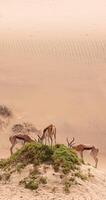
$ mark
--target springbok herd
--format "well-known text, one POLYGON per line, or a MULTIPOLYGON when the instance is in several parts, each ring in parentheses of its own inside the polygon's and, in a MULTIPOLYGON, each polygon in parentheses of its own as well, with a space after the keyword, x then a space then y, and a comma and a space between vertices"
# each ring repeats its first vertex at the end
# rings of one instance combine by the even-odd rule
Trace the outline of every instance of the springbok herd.
MULTIPOLYGON (((18 140, 23 141, 24 143, 24 144, 28 142, 28 143, 33 142, 38 142, 44 144, 44 143, 52 146, 54 142, 55 145, 56 143, 56 128, 55 126, 51 124, 52 125, 50 125, 44 129, 42 135, 38 129, 37 135, 38 139, 37 141, 35 138, 35 140, 30 137, 29 135, 25 134, 18 134, 10 136, 9 139, 11 143, 10 151, 12 155, 13 152, 13 149, 15 145, 16 145, 18 140)), ((98 156, 99 149, 95 148, 95 146, 91 146, 82 144, 75 145, 74 141, 75 141, 74 137, 71 142, 67 137, 66 139, 67 143, 69 148, 74 149, 80 154, 82 161, 84 161, 83 155, 84 151, 90 151, 90 153, 93 158, 95 162, 95 167, 97 167, 98 161, 97 154, 98 156)))

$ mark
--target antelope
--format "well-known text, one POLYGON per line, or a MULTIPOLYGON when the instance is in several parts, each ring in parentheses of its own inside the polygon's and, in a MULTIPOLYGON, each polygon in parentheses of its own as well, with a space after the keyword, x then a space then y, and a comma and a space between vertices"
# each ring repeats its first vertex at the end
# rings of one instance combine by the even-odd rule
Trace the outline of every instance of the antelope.
POLYGON ((66 139, 67 143, 68 143, 68 147, 69 147, 76 150, 78 153, 79 151, 82 160, 84 163, 83 155, 84 151, 89 150, 87 151, 91 150, 91 153, 90 154, 93 158, 95 162, 95 168, 97 168, 98 160, 97 156, 99 151, 99 149, 97 148, 94 147, 96 146, 90 146, 82 144, 76 145, 75 146, 74 140, 75 142, 75 138, 74 137, 70 143, 67 137, 66 139))
POLYGON ((53 143, 53 139, 54 137, 54 142, 56 145, 56 127, 55 126, 51 124, 52 125, 50 125, 43 130, 42 136, 38 135, 38 142, 44 143, 43 142, 45 139, 45 145, 47 143, 47 139, 48 139, 48 143, 49 145, 51 141, 51 147, 53 143))
POLYGON ((13 152, 13 149, 16 144, 17 144, 17 140, 23 141, 25 145, 26 141, 27 142, 31 143, 29 142, 33 142, 37 141, 32 139, 27 135, 17 134, 19 135, 14 135, 9 137, 9 139, 12 145, 10 148, 10 152, 12 156, 13 152))

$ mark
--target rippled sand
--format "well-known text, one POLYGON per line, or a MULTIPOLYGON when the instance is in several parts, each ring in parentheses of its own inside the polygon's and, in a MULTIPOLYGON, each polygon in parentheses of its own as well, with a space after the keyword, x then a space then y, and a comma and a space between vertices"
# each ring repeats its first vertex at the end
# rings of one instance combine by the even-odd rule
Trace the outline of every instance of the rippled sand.
MULTIPOLYGON (((106 24, 105 1, 83 1, 81 4, 76 1, 51 1, 46 0, 45 2, 30 0, 24 0, 20 3, 18 0, 12 1, 5 0, 0 2, 0 93, 0 104, 5 104, 10 106, 13 110, 15 114, 15 121, 19 121, 23 120, 32 121, 39 128, 43 128, 50 123, 55 123, 57 128, 58 142, 65 142, 65 138, 67 134, 71 139, 74 135, 76 139, 76 143, 81 143, 94 144, 99 147, 101 153, 106 153, 105 147, 106 143, 106 139, 105 135, 106 129, 106 125, 105 121, 106 117, 106 56, 106 24)), ((1 135, 1 147, 7 148, 8 139, 5 133, 5 136, 1 135)))

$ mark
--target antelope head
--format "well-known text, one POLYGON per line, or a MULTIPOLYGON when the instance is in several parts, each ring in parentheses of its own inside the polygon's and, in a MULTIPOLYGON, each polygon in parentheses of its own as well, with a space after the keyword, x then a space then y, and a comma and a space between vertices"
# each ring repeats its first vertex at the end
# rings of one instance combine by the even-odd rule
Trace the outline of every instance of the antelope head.
POLYGON ((69 138, 66 138, 66 139, 68 146, 68 147, 72 148, 70 147, 74 147, 72 146, 76 143, 74 143, 75 139, 74 136, 71 142, 67 139, 69 138))

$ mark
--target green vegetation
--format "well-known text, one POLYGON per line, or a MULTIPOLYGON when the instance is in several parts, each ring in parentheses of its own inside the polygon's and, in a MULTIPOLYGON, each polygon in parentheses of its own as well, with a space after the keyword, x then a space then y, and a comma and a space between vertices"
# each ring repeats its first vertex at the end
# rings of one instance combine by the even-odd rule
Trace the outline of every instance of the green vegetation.
POLYGON ((71 185, 69 181, 65 181, 64 185, 64 189, 63 187, 65 193, 68 194, 70 193, 70 187, 71 185))
MULTIPOLYGON (((53 147, 45 145, 39 143, 31 142, 33 143, 28 143, 26 144, 9 158, 0 160, 0 167, 2 170, 8 174, 5 176, 5 180, 9 180, 12 173, 15 172, 21 172, 23 168, 24 168, 28 165, 32 164, 33 168, 29 173, 27 177, 20 181, 20 184, 24 185, 24 187, 32 190, 36 190, 40 187, 38 185, 47 184, 47 178, 40 170, 40 165, 44 163, 43 169, 43 173, 46 173, 49 166, 50 165, 53 167, 56 172, 60 172, 60 176, 61 182, 64 186, 63 188, 66 193, 70 193, 70 187, 78 182, 76 182, 76 176, 84 181, 87 180, 88 177, 81 172, 79 168, 80 168, 80 166, 81 162, 76 153, 74 150, 71 150, 64 145, 56 145, 53 147), (70 173, 68 176, 66 175, 70 173)), ((1 180, 3 180, 1 175, 1 180)), ((90 175, 90 170, 89 173, 90 175)))
POLYGON ((63 188, 64 192, 68 194, 69 192, 70 194, 70 188, 72 185, 76 185, 77 183, 76 179, 74 175, 72 175, 72 176, 68 178, 69 177, 65 177, 63 183, 64 187, 63 188))
POLYGON ((43 185, 47 184, 47 178, 42 176, 39 176, 35 174, 32 175, 31 173, 30 175, 22 180, 21 180, 19 184, 24 185, 25 188, 33 190, 37 190, 38 189, 40 184, 45 184, 43 185))
POLYGON ((21 181, 20 182, 20 186, 21 184, 24 185, 25 188, 32 190, 37 190, 39 186, 38 182, 34 179, 28 178, 26 178, 21 181))
POLYGON ((54 147, 54 150, 52 158, 53 158, 53 162, 54 170, 57 171, 58 171, 60 167, 61 167, 64 174, 66 174, 70 172, 70 170, 72 170, 76 169, 77 165, 81 164, 80 163, 80 161, 76 153, 74 152, 76 151, 71 150, 64 145, 58 145, 54 147))
POLYGON ((77 173, 76 171, 74 175, 84 181, 88 180, 88 175, 83 174, 81 171, 77 171, 77 173))
POLYGON ((19 171, 27 165, 29 164, 33 164, 36 166, 43 163, 49 164, 53 165, 54 169, 60 170, 60 168, 63 172, 65 174, 69 173, 70 170, 74 170, 80 163, 80 161, 76 154, 73 150, 71 150, 64 145, 57 145, 52 148, 49 146, 33 142, 25 145, 8 159, 4 160, 3 158, 0 162, 0 168, 4 168, 5 169, 11 166, 11 167, 14 166, 18 169, 16 170, 19 171))
POLYGON ((5 183, 10 180, 11 173, 9 172, 5 172, 1 175, 0 176, 0 181, 4 181, 5 183))

